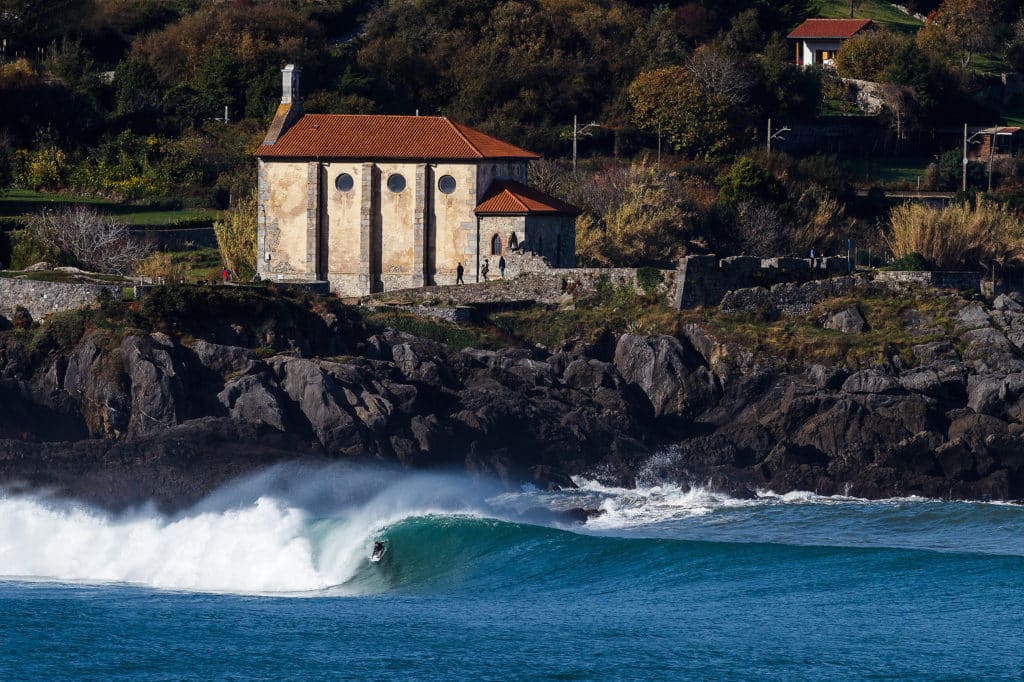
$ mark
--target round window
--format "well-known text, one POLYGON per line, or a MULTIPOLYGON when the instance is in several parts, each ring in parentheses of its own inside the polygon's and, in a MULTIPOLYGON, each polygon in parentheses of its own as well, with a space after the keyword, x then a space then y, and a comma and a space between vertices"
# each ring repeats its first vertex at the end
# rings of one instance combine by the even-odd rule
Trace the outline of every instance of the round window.
POLYGON ((338 191, 345 192, 352 190, 354 183, 352 176, 346 173, 340 173, 335 180, 335 186, 338 191))
POLYGON ((443 175, 438 182, 438 189, 444 194, 452 194, 456 188, 456 180, 451 175, 443 175))
POLYGON ((390 191, 394 193, 400 193, 405 189, 406 183, 405 178, 400 174, 395 173, 390 175, 387 180, 387 185, 390 191))

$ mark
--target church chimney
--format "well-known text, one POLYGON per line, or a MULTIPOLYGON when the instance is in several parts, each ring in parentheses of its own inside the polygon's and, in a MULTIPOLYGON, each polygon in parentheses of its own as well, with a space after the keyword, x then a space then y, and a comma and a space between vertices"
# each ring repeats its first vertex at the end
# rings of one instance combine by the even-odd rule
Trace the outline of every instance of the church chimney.
POLYGON ((282 97, 277 111, 265 138, 263 144, 267 146, 273 145, 303 114, 299 89, 301 69, 293 64, 288 64, 282 70, 282 97))
POLYGON ((282 104, 300 104, 299 86, 301 69, 292 64, 288 64, 282 71, 282 104))

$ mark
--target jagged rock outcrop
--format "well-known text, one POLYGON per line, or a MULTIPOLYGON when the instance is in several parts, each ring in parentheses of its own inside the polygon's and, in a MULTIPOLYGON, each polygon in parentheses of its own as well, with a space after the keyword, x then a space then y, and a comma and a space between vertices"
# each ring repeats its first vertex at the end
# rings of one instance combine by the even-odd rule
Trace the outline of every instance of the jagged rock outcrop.
MULTIPOLYGON (((229 477, 287 457, 370 458, 413 467, 460 467, 474 473, 545 486, 571 484, 570 475, 585 474, 628 486, 641 474, 675 482, 708 484, 743 495, 758 487, 783 492, 800 489, 874 497, 915 494, 938 497, 1024 499, 1024 356, 1013 338, 1024 338, 1024 306, 1007 295, 990 308, 978 302, 960 302, 949 322, 955 335, 939 341, 930 330, 905 358, 888 352, 874 365, 848 368, 774 362, 690 322, 679 337, 622 334, 612 348, 569 344, 554 354, 535 348, 454 351, 441 344, 392 330, 374 333, 333 313, 251 329, 220 322, 190 334, 134 333, 121 337, 95 330, 64 350, 24 345, 11 335, 0 345, 0 483, 44 486, 115 506, 153 498, 168 506, 191 502, 229 477), (273 344, 272 354, 233 343, 273 344)), ((903 310, 900 317, 912 334, 935 323, 903 310)))

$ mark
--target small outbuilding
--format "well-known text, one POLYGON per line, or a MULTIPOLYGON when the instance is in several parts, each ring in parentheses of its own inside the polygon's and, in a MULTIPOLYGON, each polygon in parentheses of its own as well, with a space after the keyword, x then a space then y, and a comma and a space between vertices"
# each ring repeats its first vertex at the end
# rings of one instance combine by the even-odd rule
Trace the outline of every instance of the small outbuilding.
POLYGON ((805 21, 787 36, 795 42, 795 57, 797 65, 832 65, 835 56, 844 41, 872 27, 872 22, 867 19, 831 19, 813 18, 805 21))

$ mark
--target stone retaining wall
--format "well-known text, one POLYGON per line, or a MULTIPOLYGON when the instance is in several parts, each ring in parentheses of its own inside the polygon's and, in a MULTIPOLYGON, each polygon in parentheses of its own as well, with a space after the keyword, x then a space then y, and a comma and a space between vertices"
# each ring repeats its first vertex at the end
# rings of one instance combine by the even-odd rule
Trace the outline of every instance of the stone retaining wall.
POLYGON ((896 283, 915 284, 940 288, 964 291, 981 291, 981 274, 977 272, 949 271, 880 271, 875 274, 875 279, 879 281, 896 283))
POLYGON ((101 284, 48 282, 18 279, 0 278, 0 315, 10 318, 17 306, 25 307, 34 319, 40 319, 49 314, 95 304, 104 292, 116 299, 122 298, 123 286, 115 284, 107 285, 101 284))
POLYGON ((819 258, 773 258, 765 259, 743 256, 724 258, 710 256, 691 256, 683 259, 675 279, 674 303, 677 308, 688 308, 719 305, 729 291, 754 287, 767 287, 783 283, 799 283, 846 274, 848 266, 846 258, 841 257, 819 258))
MULTIPOLYGON (((495 267, 494 276, 489 281, 476 284, 431 286, 375 294, 361 299, 365 304, 390 303, 410 305, 424 303, 431 305, 453 306, 516 301, 532 301, 549 304, 563 301, 567 298, 596 292, 601 281, 605 280, 613 288, 625 286, 640 290, 636 268, 571 268, 549 269, 501 279, 495 267)), ((674 296, 675 271, 661 271, 663 279, 661 285, 662 292, 670 301, 674 296)))

